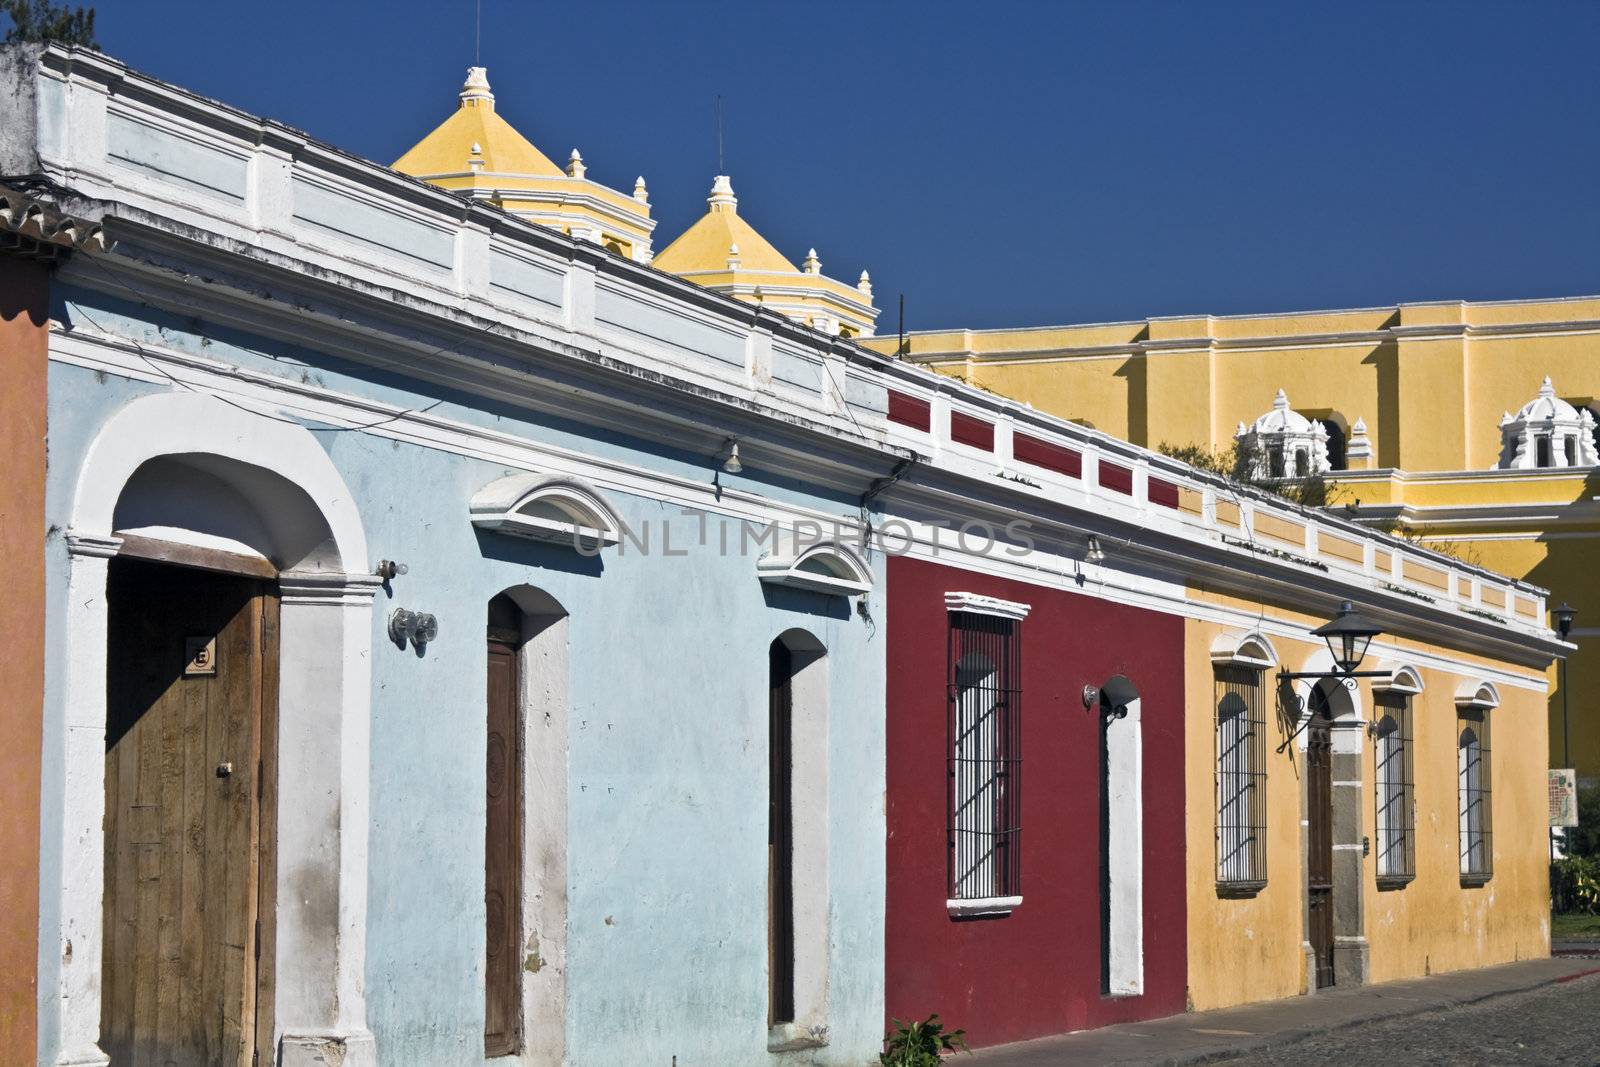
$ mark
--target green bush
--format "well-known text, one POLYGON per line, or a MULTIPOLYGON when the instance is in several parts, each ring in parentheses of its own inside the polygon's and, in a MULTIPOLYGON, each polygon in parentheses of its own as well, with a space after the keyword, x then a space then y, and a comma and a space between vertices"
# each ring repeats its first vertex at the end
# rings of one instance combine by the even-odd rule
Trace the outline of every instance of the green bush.
POLYGON ((1600 859, 1588 856, 1569 856, 1551 864, 1551 888, 1552 910, 1557 913, 1577 913, 1600 914, 1600 859))
POLYGON ((1579 826, 1572 828, 1568 831, 1567 855, 1600 858, 1600 785, 1578 790, 1579 826))
POLYGON ((965 1030, 946 1031, 936 1012, 923 1021, 902 1022, 897 1019, 890 1019, 894 1028, 884 1038, 885 1049, 880 1056, 881 1067, 938 1067, 943 1052, 949 1051, 966 1050, 965 1030))

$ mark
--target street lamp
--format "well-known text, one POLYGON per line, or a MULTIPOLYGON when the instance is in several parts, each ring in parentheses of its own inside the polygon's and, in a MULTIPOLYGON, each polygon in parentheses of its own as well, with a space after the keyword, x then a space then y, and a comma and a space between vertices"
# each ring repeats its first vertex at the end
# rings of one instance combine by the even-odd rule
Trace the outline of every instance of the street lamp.
MULTIPOLYGON (((1558 664, 1559 684, 1562 696, 1563 726, 1563 766, 1571 767, 1569 746, 1568 707, 1567 657, 1563 656, 1558 664)), ((1565 642, 1569 636, 1576 611, 1565 602, 1551 612, 1554 617, 1558 634, 1565 642)))
MULTIPOLYGON (((1373 638, 1384 632, 1375 623, 1356 612, 1351 601, 1342 602, 1338 615, 1332 620, 1311 632, 1326 641, 1330 654, 1337 668, 1337 672, 1290 672, 1284 669, 1276 674, 1280 684, 1296 680, 1323 679, 1332 675, 1340 678, 1348 688, 1355 690, 1354 678, 1388 676, 1390 672, 1385 670, 1359 670, 1373 638)), ((1280 753, 1290 745, 1298 734, 1311 723, 1307 717, 1277 748, 1280 753)), ((1295 694, 1303 712, 1304 700, 1295 694)))
POLYGON ((1313 631, 1314 635, 1324 637, 1334 661, 1346 677, 1354 675, 1364 658, 1372 638, 1382 633, 1381 628, 1355 612, 1351 601, 1343 601, 1337 618, 1313 631))

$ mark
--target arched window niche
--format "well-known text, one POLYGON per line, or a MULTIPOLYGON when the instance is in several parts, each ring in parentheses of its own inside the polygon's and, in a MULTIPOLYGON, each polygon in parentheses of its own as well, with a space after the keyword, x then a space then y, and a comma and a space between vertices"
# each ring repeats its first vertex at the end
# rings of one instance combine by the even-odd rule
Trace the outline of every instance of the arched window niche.
POLYGON ((525 584, 504 589, 487 603, 485 793, 485 1055, 521 1055, 536 1063, 561 1062, 565 1052, 568 847, 569 614, 547 591, 525 584), (535 969, 524 966, 531 954, 541 962, 535 969))
POLYGON ((780 585, 831 595, 853 596, 868 593, 874 584, 870 567, 855 550, 838 541, 828 540, 787 552, 768 553, 757 562, 758 577, 764 583, 780 585))
POLYGON ((1269 639, 1259 632, 1227 631, 1215 638, 1210 650, 1215 683, 1216 879, 1220 896, 1251 896, 1265 887, 1267 881, 1266 830, 1266 757, 1265 672, 1279 664, 1278 653, 1269 639))
POLYGON ((615 511, 598 492, 578 479, 520 473, 505 476, 482 487, 470 500, 471 522, 479 529, 551 543, 567 545, 591 553, 618 543, 623 524, 615 511))
POLYGON ((1264 635, 1258 632, 1229 631, 1221 634, 1213 641, 1210 651, 1211 661, 1215 667, 1241 667, 1256 670, 1268 670, 1276 667, 1280 661, 1273 643, 1264 635))
POLYGON ((1401 889, 1415 878, 1415 836, 1413 700, 1424 688, 1420 673, 1411 665, 1384 665, 1389 677, 1376 679, 1373 685, 1374 718, 1370 726, 1373 743, 1373 771, 1376 878, 1379 889, 1401 889))
POLYGON ((828 746, 829 724, 827 649, 817 636, 795 627, 783 632, 769 644, 768 946, 769 950, 768 1051, 784 1052, 827 1045, 829 948, 828 746))
POLYGON ((1144 993, 1143 976, 1142 716, 1140 691, 1126 676, 1118 674, 1107 680, 1100 690, 1100 793, 1102 993, 1109 996, 1136 996, 1144 993))

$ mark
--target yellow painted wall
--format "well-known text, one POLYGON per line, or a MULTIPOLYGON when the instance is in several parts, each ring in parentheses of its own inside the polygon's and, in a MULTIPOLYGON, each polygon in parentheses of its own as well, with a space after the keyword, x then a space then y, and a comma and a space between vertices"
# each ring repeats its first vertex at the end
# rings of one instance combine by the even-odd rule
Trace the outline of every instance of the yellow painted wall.
POLYGON ((1185 748, 1189 998, 1193 1010, 1204 1010, 1305 993, 1306 969, 1302 948, 1305 875, 1300 843, 1300 757, 1292 747, 1280 756, 1272 752, 1280 740, 1269 699, 1267 754, 1267 886, 1251 898, 1219 898, 1216 881, 1216 693, 1209 649, 1223 627, 1191 620, 1186 627, 1186 687, 1185 748))
MULTIPOLYGON (((1401 889, 1377 889, 1376 850, 1363 861, 1365 928, 1370 948, 1370 981, 1379 982, 1549 955, 1549 861, 1544 694, 1501 686, 1502 704, 1490 714, 1493 876, 1484 886, 1462 887, 1459 874, 1456 707, 1453 696, 1461 675, 1423 669, 1424 691, 1412 698, 1416 848, 1416 878, 1401 889)), ((1363 756, 1363 831, 1372 836, 1376 810, 1374 746, 1368 741, 1363 756)))
MULTIPOLYGON (((1405 889, 1377 891, 1375 858, 1363 860, 1363 924, 1368 941, 1370 982, 1478 966, 1548 954, 1549 920, 1544 694, 1501 684, 1502 705, 1490 714, 1495 875, 1484 887, 1460 886, 1456 783, 1456 686, 1495 660, 1434 647, 1462 663, 1459 671, 1421 668, 1425 691, 1413 699, 1417 876, 1405 889)), ((1287 736, 1269 696, 1267 711, 1267 886, 1251 898, 1219 896, 1216 883, 1215 691, 1210 649, 1218 634, 1239 628, 1192 620, 1186 625, 1186 813, 1190 1000, 1197 1011, 1307 992, 1304 946, 1305 871, 1302 850, 1303 755, 1293 743, 1280 755, 1273 750, 1287 736)), ((1311 627, 1324 621, 1282 608, 1191 589, 1193 598, 1311 627)), ((1374 755, 1370 738, 1363 737, 1361 832, 1371 837, 1375 820, 1374 755)), ((1302 670, 1318 643, 1271 637, 1286 669, 1302 670)), ((1381 659, 1405 662, 1406 654, 1432 647, 1418 641, 1391 636, 1381 659)), ((1370 720, 1374 703, 1369 682, 1360 683, 1363 716, 1370 720)))

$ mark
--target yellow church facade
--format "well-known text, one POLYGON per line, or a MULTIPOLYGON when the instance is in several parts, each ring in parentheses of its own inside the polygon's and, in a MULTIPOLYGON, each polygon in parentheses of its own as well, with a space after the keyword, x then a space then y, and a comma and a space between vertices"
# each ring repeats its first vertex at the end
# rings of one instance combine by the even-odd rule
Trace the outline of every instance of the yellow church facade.
MULTIPOLYGON (((1600 479, 1595 418, 1600 414, 1600 297, 1495 302, 1432 302, 1379 308, 1257 315, 1169 317, 1130 322, 1013 329, 922 331, 905 338, 904 358, 1146 447, 1197 445, 1219 452, 1245 439, 1284 446, 1285 458, 1265 475, 1327 472, 1331 504, 1464 560, 1550 590, 1550 607, 1566 602, 1578 610, 1565 695, 1552 668, 1549 706, 1550 766, 1575 766, 1584 781, 1600 773, 1600 564, 1600 479)), ((1475 610, 1501 615, 1518 609, 1489 595, 1475 610)), ((865 342, 884 352, 896 351, 896 338, 865 342)))

